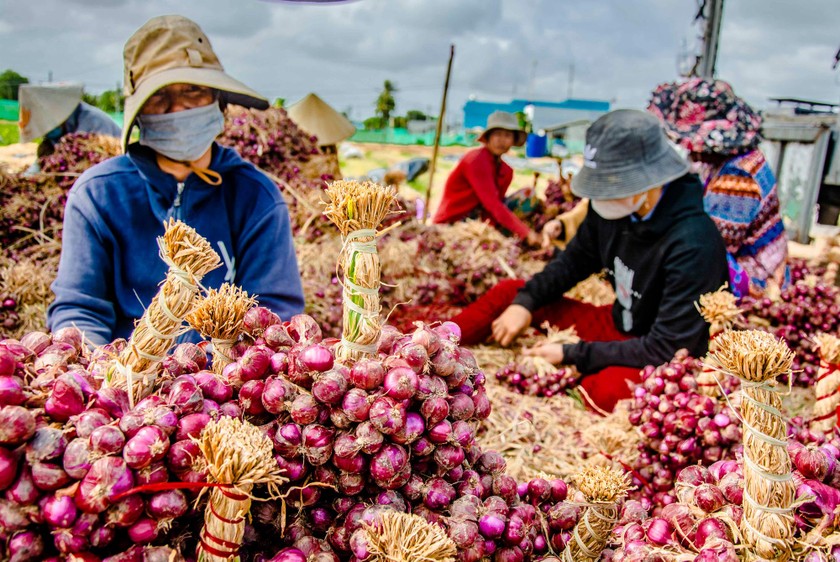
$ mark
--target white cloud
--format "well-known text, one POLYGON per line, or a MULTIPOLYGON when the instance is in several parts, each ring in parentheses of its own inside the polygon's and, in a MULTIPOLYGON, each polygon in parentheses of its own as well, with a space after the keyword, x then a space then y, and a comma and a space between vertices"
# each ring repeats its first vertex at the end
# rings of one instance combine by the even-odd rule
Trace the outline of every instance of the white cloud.
MULTIPOLYGON (((374 101, 386 78, 398 84, 398 112, 414 108, 437 112, 450 43, 457 45, 449 99, 450 116, 458 114, 470 93, 482 98, 506 99, 514 96, 561 100, 567 95, 573 65, 573 96, 615 101, 616 106, 644 107, 654 85, 677 78, 677 58, 684 42, 693 43, 697 32, 692 22, 696 1, 656 0, 572 2, 568 0, 363 0, 333 4, 306 4, 252 0, 179 0, 0 0, 0 47, 5 65, 35 80, 44 80, 51 69, 55 79, 82 80, 91 92, 112 88, 122 76, 122 47, 128 36, 152 16, 177 11, 197 21, 209 36, 227 71, 270 97, 284 97, 293 102, 312 90, 343 111, 352 106, 354 118, 370 116, 374 101)), ((840 17, 835 0, 812 0, 805 4, 781 0, 741 0, 726 3, 718 63, 719 75, 733 83, 736 91, 758 106, 767 106, 769 96, 798 96, 833 101, 840 99, 840 72, 829 69, 837 48, 840 17)))

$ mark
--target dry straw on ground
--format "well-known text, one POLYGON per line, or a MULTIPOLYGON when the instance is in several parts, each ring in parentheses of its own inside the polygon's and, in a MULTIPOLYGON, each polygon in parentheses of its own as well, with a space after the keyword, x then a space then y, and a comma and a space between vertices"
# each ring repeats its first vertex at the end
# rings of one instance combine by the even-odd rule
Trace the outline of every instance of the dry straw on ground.
POLYGON ((186 316, 186 320, 192 328, 211 341, 213 349, 212 370, 220 376, 225 366, 232 362, 231 351, 243 329, 243 321, 246 314, 256 303, 255 298, 248 295, 248 293, 235 285, 224 283, 218 290, 210 289, 204 297, 197 297, 193 310, 186 316))
POLYGON ((0 256, 0 294, 10 294, 17 302, 16 311, 20 319, 19 323, 13 331, 4 333, 9 337, 20 338, 24 333, 46 330, 46 309, 54 297, 50 287, 57 273, 60 250, 60 243, 53 241, 28 248, 14 260, 0 256))
POLYGON ((373 525, 363 525, 370 555, 369 562, 454 562, 457 552, 456 546, 441 527, 431 524, 421 517, 388 509, 383 510, 373 525))
POLYGON ((136 323, 127 348, 116 361, 108 385, 127 389, 131 403, 144 397, 153 389, 158 367, 178 336, 184 329, 183 322, 195 304, 195 298, 200 289, 200 281, 204 275, 221 264, 219 256, 212 248, 209 242, 184 223, 170 219, 165 225, 165 232, 158 240, 161 258, 170 268, 160 289, 143 315, 136 323))
POLYGON ((226 485, 212 488, 210 492, 197 552, 199 561, 220 562, 236 559, 243 540, 246 519, 250 512, 253 487, 257 485, 266 485, 269 498, 280 497, 279 487, 286 482, 274 457, 272 443, 262 430, 247 422, 234 418, 222 417, 208 423, 197 442, 206 462, 208 482, 226 485))
MULTIPOLYGON (((742 317, 742 311, 738 308, 736 296, 728 291, 725 286, 714 292, 703 294, 695 305, 704 320, 710 325, 709 332, 710 337, 708 354, 712 356, 717 346, 716 337, 725 330, 732 329, 742 317)), ((706 396, 715 397, 720 394, 719 383, 715 370, 705 364, 702 370, 697 376, 698 390, 706 396)), ((709 362, 708 355, 705 363, 709 362)))
POLYGON ((840 404, 840 338, 830 334, 819 334, 814 338, 820 355, 820 360, 815 391, 816 400, 810 425, 811 429, 820 431, 827 434, 837 425, 836 409, 840 404))
POLYGON ((563 562, 593 562, 600 559, 601 554, 608 544, 612 531, 619 519, 619 503, 626 495, 630 487, 627 475, 614 467, 586 467, 574 477, 574 484, 584 496, 586 502, 584 513, 575 528, 562 555, 563 562))
POLYGON ((342 274, 343 300, 342 340, 337 349, 337 358, 341 360, 353 360, 375 353, 381 329, 379 288, 381 275, 380 262, 376 245, 377 229, 392 207, 396 194, 393 187, 385 187, 371 182, 337 181, 329 184, 327 191, 328 201, 324 213, 339 229, 342 236, 343 246, 339 259, 339 268, 342 274))
POLYGON ((791 559, 795 527, 792 507, 795 496, 795 484, 791 476, 791 462, 787 449, 787 425, 781 410, 782 403, 776 378, 790 372, 794 355, 784 342, 765 332, 750 330, 746 331, 725 331, 717 338, 718 348, 712 358, 713 363, 724 372, 741 380, 743 397, 741 408, 744 430, 744 512, 740 527, 749 556, 753 559, 783 561, 791 559))

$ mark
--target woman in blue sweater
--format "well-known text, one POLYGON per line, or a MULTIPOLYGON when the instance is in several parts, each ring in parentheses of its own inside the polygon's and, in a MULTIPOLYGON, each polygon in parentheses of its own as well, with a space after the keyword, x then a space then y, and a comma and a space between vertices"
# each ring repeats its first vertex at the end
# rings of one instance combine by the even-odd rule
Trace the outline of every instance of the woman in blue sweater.
MULTIPOLYGON (((232 150, 218 145, 214 140, 223 128, 222 105, 228 103, 263 109, 269 105, 263 97, 225 73, 206 36, 194 22, 178 15, 152 18, 129 39, 124 49, 126 102, 123 147, 127 145, 134 125, 139 126, 139 142, 128 145, 125 154, 85 171, 70 191, 65 213, 62 251, 58 275, 52 287, 56 297, 48 311, 48 326, 52 331, 67 326, 78 326, 94 345, 129 336, 136 321, 151 301, 166 273, 166 265, 159 259, 156 238, 164 234, 163 222, 171 217, 185 222, 210 242, 225 264, 204 277, 203 286, 216 288, 226 281, 240 286, 284 319, 303 311, 303 297, 287 208, 277 187, 266 176, 232 150)), ((186 339, 197 340, 199 335, 191 332, 186 339)))

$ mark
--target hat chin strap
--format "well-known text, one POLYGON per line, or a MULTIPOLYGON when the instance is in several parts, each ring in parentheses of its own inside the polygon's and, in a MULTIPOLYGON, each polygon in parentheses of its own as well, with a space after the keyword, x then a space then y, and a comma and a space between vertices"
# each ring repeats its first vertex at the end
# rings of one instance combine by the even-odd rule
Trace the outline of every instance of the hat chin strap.
POLYGON ((196 166, 193 162, 175 160, 162 154, 158 153, 158 157, 162 158, 171 162, 182 165, 186 167, 198 176, 201 180, 210 185, 215 186, 221 185, 222 181, 221 175, 215 171, 205 167, 196 166))

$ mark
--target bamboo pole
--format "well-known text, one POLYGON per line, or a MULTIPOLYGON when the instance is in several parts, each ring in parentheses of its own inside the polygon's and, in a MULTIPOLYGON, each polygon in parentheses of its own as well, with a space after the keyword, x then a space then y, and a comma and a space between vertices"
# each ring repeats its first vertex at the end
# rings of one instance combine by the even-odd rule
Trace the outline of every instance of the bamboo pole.
POLYGON ((429 185, 426 193, 423 214, 424 222, 429 216, 430 201, 437 158, 442 130, 442 126, 445 115, 447 96, 455 47, 453 43, 450 47, 450 52, 442 97, 441 108, 437 123, 433 148, 433 152, 429 170, 429 185))

